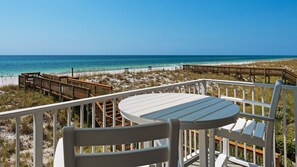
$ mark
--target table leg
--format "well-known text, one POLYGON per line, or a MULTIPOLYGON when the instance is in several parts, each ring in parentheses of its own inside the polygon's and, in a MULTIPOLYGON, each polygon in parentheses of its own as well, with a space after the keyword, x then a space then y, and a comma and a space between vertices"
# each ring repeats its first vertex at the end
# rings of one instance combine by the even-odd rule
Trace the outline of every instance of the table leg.
POLYGON ((209 166, 208 165, 208 149, 207 134, 207 130, 199 130, 199 152, 200 166, 205 167, 209 166))
POLYGON ((178 148, 179 152, 179 167, 184 167, 183 154, 183 130, 180 130, 179 137, 179 150, 178 148))
POLYGON ((215 140, 214 129, 210 129, 209 132, 209 160, 210 164, 209 165, 210 167, 214 167, 215 165, 215 140))

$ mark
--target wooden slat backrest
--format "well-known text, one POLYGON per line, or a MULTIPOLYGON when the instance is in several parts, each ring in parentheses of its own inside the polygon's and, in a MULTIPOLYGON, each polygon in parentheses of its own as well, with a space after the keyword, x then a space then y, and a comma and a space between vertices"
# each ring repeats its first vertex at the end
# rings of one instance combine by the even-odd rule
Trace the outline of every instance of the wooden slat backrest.
POLYGON ((170 120, 169 122, 163 123, 158 123, 135 126, 128 127, 100 128, 88 129, 90 128, 82 129, 76 129, 72 127, 64 127, 63 132, 65 167, 96 166, 137 166, 150 164, 160 162, 168 161, 169 166, 177 166, 178 152, 178 144, 179 122, 178 120, 170 120), (164 139, 169 138, 169 145, 165 147, 163 146, 130 151, 126 151, 110 153, 84 154, 82 155, 75 155, 74 150, 74 146, 86 146, 109 145, 133 143, 160 139, 164 139))
POLYGON ((80 167, 90 167, 94 166, 115 167, 130 167, 149 164, 167 161, 168 159, 168 147, 165 146, 159 147, 148 148, 144 150, 146 151, 141 150, 137 150, 127 151, 127 153, 120 152, 110 153, 105 153, 100 155, 92 154, 81 154, 75 158, 75 166, 80 167))

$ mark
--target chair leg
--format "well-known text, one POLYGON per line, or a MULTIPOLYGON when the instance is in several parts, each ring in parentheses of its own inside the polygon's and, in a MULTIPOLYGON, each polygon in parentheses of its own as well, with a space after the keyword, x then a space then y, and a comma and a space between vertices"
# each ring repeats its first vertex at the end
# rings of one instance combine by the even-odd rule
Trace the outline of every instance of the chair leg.
MULTIPOLYGON (((223 138, 223 154, 227 156, 227 160, 229 156, 229 139, 225 138, 223 138)), ((227 162, 226 160, 223 166, 227 166, 227 162)))
POLYGON ((274 165, 272 146, 268 146, 270 147, 266 147, 265 150, 264 167, 270 167, 274 165))

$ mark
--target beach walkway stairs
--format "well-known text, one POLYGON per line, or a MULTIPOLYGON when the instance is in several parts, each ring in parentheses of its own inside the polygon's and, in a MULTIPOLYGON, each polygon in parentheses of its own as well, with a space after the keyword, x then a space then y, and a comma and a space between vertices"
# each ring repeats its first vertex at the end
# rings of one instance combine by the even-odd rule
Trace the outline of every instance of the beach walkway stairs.
MULTIPOLYGON (((42 74, 39 72, 31 72, 29 73, 22 73, 18 78, 19 88, 25 90, 35 90, 45 94, 59 98, 60 101, 64 101, 80 99, 90 97, 108 94, 112 92, 113 88, 109 85, 83 81, 77 78, 68 76, 64 76, 48 74, 42 74)), ((98 101, 96 104, 96 118, 97 126, 103 126, 103 114, 105 114, 106 124, 111 126, 114 122, 113 117, 114 116, 113 112, 115 112, 115 120, 116 125, 122 125, 122 118, 117 105, 113 105, 113 101, 109 100, 105 102, 105 111, 103 102, 99 103, 98 101), (116 106, 115 110, 112 108, 116 106)), ((91 112, 91 105, 86 110, 91 112)), ((127 121, 125 121, 125 125, 128 125, 130 123, 127 121)), ((117 104, 119 101, 117 99, 117 104)))

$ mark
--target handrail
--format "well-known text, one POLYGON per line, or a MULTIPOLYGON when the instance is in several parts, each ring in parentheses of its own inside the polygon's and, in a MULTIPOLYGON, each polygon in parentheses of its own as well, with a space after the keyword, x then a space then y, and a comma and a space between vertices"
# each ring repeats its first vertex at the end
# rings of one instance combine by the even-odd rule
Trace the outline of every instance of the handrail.
POLYGON ((182 66, 187 66, 187 67, 191 66, 198 67, 208 67, 215 68, 213 67, 218 68, 230 68, 245 69, 250 69, 265 70, 263 69, 270 70, 285 70, 285 68, 275 68, 267 67, 263 68, 259 67, 248 67, 240 66, 236 66, 228 65, 230 66, 220 65, 198 65, 186 64, 182 66))
POLYGON ((55 80, 47 78, 42 78, 34 76, 31 77, 34 78, 35 78, 48 81, 56 83, 60 83, 62 85, 76 88, 85 90, 89 90, 89 88, 81 86, 78 86, 66 83, 57 81, 58 80, 55 80))
POLYGON ((112 86, 108 85, 101 84, 97 83, 89 82, 78 80, 79 79, 68 78, 68 81, 79 83, 82 83, 90 85, 97 86, 101 88, 108 89, 108 90, 112 90, 112 86))
POLYGON ((46 78, 50 77, 51 78, 58 78, 56 79, 68 78, 68 76, 60 76, 48 74, 44 74, 43 72, 42 76, 46 78))

